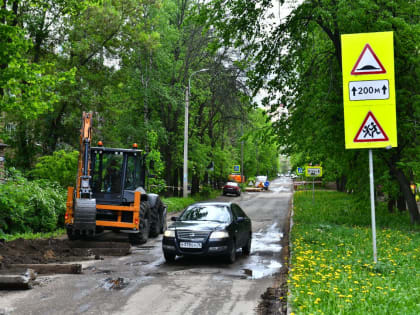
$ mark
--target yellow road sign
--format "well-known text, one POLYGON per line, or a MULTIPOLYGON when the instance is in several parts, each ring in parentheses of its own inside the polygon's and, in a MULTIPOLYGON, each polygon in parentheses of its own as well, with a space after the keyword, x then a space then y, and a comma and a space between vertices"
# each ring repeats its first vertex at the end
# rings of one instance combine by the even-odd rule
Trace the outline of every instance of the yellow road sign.
POLYGON ((322 167, 320 166, 306 166, 305 171, 305 175, 308 177, 322 177, 322 167))
POLYGON ((341 36, 342 48, 343 92, 345 128, 345 137, 346 149, 397 147, 396 109, 394 69, 393 36, 393 32, 380 32, 376 33, 346 34, 341 36))

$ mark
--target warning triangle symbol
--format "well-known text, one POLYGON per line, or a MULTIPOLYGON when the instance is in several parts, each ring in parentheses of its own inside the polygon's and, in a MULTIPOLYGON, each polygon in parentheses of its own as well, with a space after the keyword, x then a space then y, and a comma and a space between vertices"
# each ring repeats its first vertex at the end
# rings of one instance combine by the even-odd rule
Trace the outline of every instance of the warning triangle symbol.
POLYGON ((389 139, 385 132, 371 111, 369 111, 367 115, 357 133, 353 141, 354 142, 373 142, 388 141, 389 139))
POLYGON ((386 71, 384 67, 369 44, 366 44, 351 72, 352 76, 353 75, 379 74, 386 73, 386 71))

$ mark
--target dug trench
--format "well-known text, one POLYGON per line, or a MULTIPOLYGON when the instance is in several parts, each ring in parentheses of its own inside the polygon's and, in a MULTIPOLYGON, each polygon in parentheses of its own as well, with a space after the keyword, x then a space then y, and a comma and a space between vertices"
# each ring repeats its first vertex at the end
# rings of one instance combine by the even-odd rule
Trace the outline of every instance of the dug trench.
POLYGON ((257 315, 283 315, 287 314, 287 309, 288 287, 287 283, 289 268, 290 251, 289 246, 290 223, 292 208, 292 204, 290 200, 287 218, 282 226, 283 236, 280 241, 282 248, 280 255, 280 259, 282 266, 279 272, 274 275, 274 285, 268 288, 261 296, 261 301, 257 308, 257 315))

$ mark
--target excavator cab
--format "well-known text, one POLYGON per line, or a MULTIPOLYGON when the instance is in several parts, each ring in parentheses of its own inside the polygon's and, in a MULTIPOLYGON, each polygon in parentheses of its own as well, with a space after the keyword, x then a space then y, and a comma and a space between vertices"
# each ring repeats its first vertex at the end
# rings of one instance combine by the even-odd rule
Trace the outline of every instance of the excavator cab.
POLYGON ((145 188, 146 177, 145 166, 145 157, 142 151, 133 149, 119 149, 99 147, 93 147, 91 150, 91 157, 92 165, 91 178, 92 196, 96 199, 98 203, 105 204, 113 204, 126 205, 134 202, 134 192, 136 189, 145 188))

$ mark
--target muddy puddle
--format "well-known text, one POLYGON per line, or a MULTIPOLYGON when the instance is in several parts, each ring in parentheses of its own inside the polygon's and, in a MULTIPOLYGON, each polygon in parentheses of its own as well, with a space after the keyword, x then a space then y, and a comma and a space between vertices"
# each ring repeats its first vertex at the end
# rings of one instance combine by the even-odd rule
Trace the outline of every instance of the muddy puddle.
POLYGON ((129 284, 129 280, 124 278, 119 277, 119 278, 114 279, 110 278, 107 278, 101 281, 101 287, 107 290, 120 290, 124 288, 129 284))
POLYGON ((244 275, 250 279, 259 279, 273 275, 279 272, 282 266, 280 262, 280 254, 282 247, 280 242, 284 234, 279 231, 279 228, 275 222, 265 231, 260 231, 253 234, 251 249, 251 254, 241 268, 244 275))

